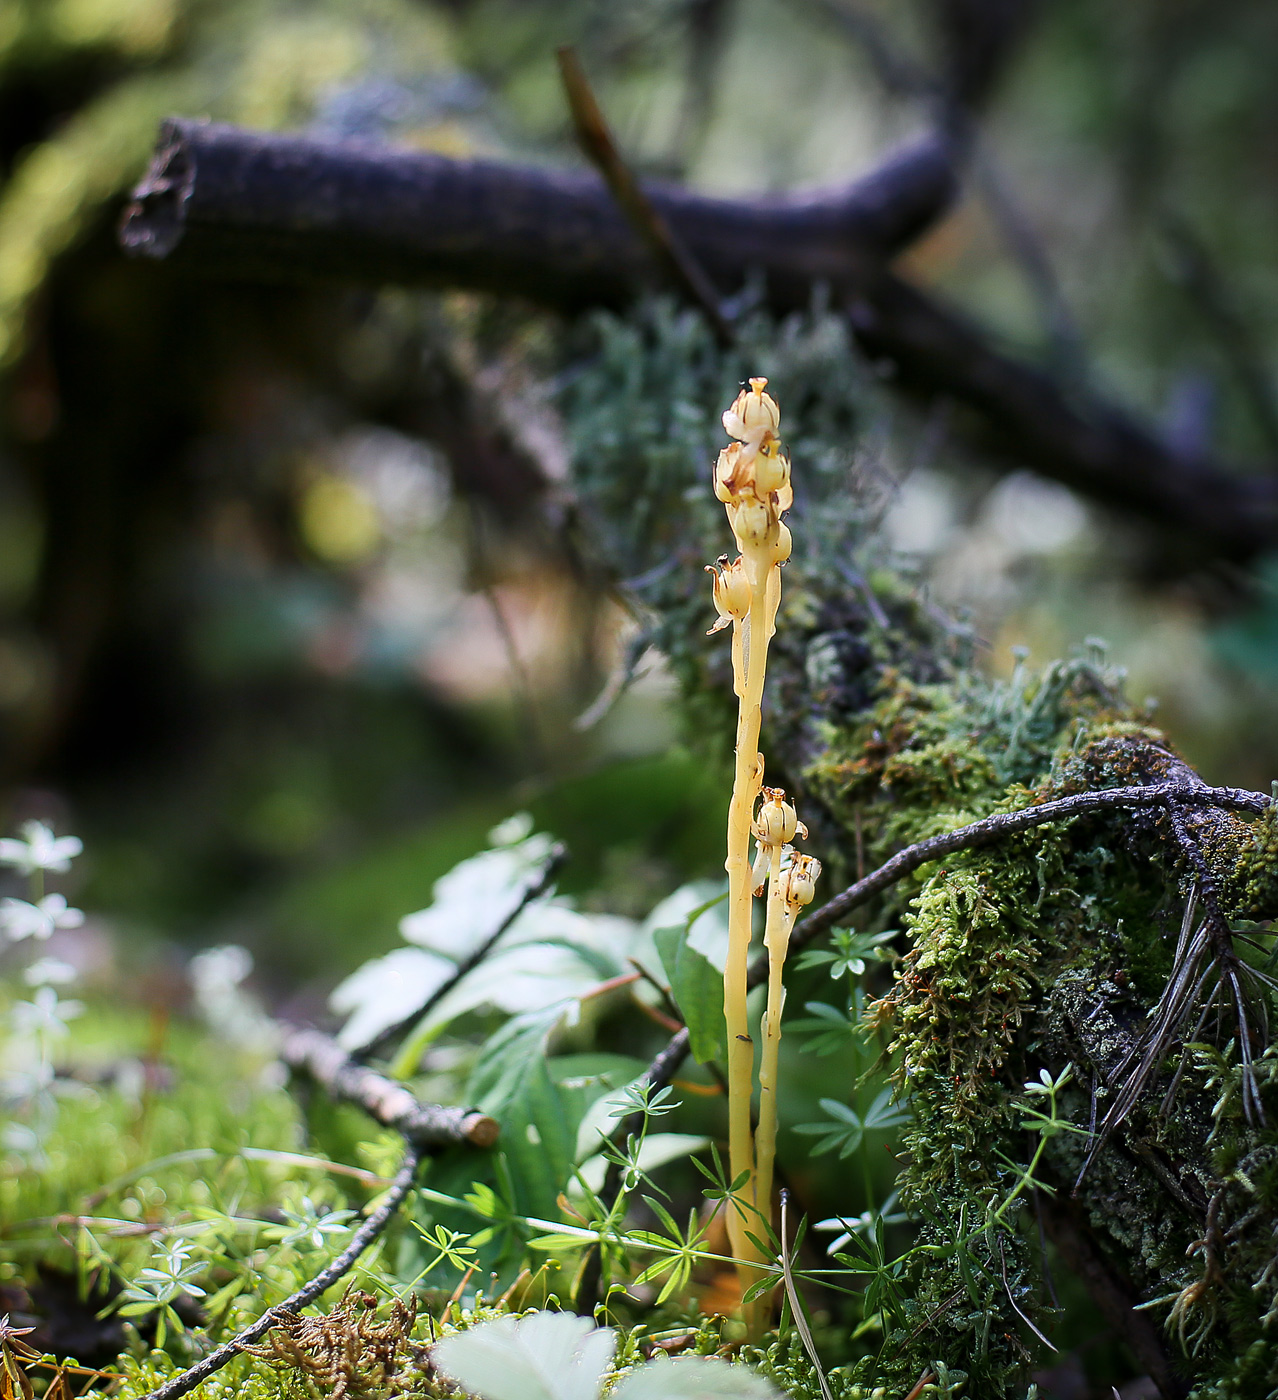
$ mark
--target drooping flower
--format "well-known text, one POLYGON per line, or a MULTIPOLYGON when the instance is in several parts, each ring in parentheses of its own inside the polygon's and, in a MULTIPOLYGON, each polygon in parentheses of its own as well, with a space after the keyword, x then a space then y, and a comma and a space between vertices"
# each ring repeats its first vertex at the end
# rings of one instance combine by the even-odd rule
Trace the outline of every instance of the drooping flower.
POLYGON ((797 833, 807 836, 806 828, 798 821, 795 808, 787 801, 784 789, 767 787, 761 789, 763 801, 757 813, 753 827, 753 832, 757 840, 764 845, 784 845, 792 840, 797 833))
POLYGON ((782 897, 794 912, 814 899, 816 881, 821 871, 821 862, 815 857, 804 854, 795 853, 786 869, 782 871, 781 882, 782 897))
POLYGON ((712 635, 733 622, 746 617, 750 609, 751 589, 740 557, 730 563, 727 555, 722 555, 714 566, 704 566, 705 570, 713 575, 712 585, 713 601, 719 617, 706 635, 712 635))

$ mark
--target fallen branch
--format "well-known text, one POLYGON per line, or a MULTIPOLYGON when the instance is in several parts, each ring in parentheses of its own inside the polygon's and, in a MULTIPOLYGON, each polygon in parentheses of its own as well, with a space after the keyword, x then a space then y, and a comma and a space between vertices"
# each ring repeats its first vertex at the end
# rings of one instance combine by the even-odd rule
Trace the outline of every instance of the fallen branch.
MULTIPOLYGON (((235 277, 292 281, 318 278, 463 287, 530 299, 565 311, 624 306, 654 280, 654 260, 598 175, 477 160, 458 160, 420 151, 257 132, 175 118, 162 126, 153 163, 121 220, 120 241, 126 252, 235 277)), ((956 188, 945 143, 930 138, 908 148, 858 183, 799 195, 749 200, 709 198, 669 184, 645 184, 644 196, 720 288, 736 293, 752 271, 764 274, 770 302, 806 309, 816 280, 839 285, 910 243, 948 207, 956 188)))
POLYGON ((486 1148, 494 1145, 500 1133, 498 1121, 474 1110, 421 1103, 404 1085, 355 1062, 332 1038, 312 1029, 294 1029, 287 1032, 278 1052, 281 1060, 292 1069, 309 1076, 333 1098, 356 1105, 380 1123, 399 1132, 409 1142, 425 1153, 463 1143, 486 1148))
POLYGON ((302 1288, 264 1312, 261 1317, 184 1372, 144 1396, 140 1400, 175 1400, 191 1391, 276 1326, 311 1303, 342 1278, 387 1227, 413 1187, 417 1170, 423 1158, 445 1147, 466 1143, 479 1147, 492 1147, 500 1131, 496 1120, 473 1110, 421 1104, 404 1086, 355 1063, 335 1041, 315 1030, 297 1028, 286 1031, 279 1049, 280 1059, 293 1070, 310 1076, 335 1099, 357 1105, 378 1122, 401 1133, 407 1145, 401 1163, 384 1199, 356 1230, 346 1248, 302 1288))
MULTIPOLYGON (((765 303, 777 314, 810 307, 815 284, 825 283, 866 354, 891 367, 893 384, 910 394, 962 405, 956 432, 1011 468, 1032 468, 1104 504, 1174 531, 1182 568, 1216 555, 1234 564, 1278 543, 1278 481, 1272 472, 1243 473, 1200 454, 1179 450, 1116 404, 999 349, 991 334, 886 269, 887 260, 908 246, 948 208, 955 191, 951 144, 932 137, 904 150, 864 179, 838 190, 769 199, 711 199, 670 185, 644 184, 644 196, 717 290, 735 293, 751 274, 762 274, 765 303)), ((397 283, 468 288, 531 300, 564 312, 624 307, 657 279, 658 264, 597 176, 264 133, 175 118, 163 125, 154 162, 123 219, 119 236, 125 251, 203 272, 266 280, 335 279, 374 285, 397 283)))
POLYGON ((324 1269, 302 1288, 265 1312, 255 1321, 194 1365, 144 1396, 139 1400, 174 1400, 185 1395, 226 1365, 247 1346, 254 1343, 285 1320, 285 1314, 295 1313, 309 1305, 343 1277, 383 1232, 413 1187, 416 1173, 424 1154, 423 1149, 410 1141, 391 1186, 379 1207, 364 1220, 345 1249, 324 1269))

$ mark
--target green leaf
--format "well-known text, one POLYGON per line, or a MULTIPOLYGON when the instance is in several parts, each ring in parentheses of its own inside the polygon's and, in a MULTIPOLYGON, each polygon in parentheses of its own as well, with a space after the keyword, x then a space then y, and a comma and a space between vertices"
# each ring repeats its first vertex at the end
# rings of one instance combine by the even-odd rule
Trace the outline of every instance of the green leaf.
POLYGON ((703 954, 689 945, 686 926, 656 930, 653 935, 674 1000, 689 1031, 691 1052, 697 1061, 704 1064, 723 1057, 726 1043, 726 1033, 723 1008, 723 975, 703 954))
POLYGON ((466 1097, 479 1108, 497 1118, 502 1127, 501 1148, 508 1161, 514 1186, 514 1203, 519 1213, 545 1218, 554 1214, 558 1197, 573 1173, 579 1112, 574 1113, 571 1098, 560 1090, 545 1054, 547 1040, 569 1004, 565 1003, 513 1018, 486 1042, 467 1085, 466 1097))
POLYGON ((610 1400, 782 1400, 781 1393, 768 1381, 741 1364, 732 1364, 715 1357, 681 1356, 668 1360, 658 1359, 625 1374, 611 1393, 610 1400))
POLYGON ((552 1253, 570 1250, 579 1250, 589 1245, 590 1240, 580 1235, 563 1233, 552 1233, 533 1238, 527 1241, 528 1247, 552 1253))
POLYGON ((566 1313, 539 1311, 516 1317, 506 1316, 442 1338, 433 1348, 433 1361, 467 1390, 490 1400, 596 1400, 616 1344, 613 1328, 594 1329, 589 1319, 566 1313))

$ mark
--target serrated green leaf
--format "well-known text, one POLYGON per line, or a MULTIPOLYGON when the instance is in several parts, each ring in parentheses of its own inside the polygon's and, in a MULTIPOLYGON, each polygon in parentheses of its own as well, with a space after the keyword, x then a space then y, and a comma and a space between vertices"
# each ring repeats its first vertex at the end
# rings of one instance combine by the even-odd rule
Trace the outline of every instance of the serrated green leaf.
POLYGON ((723 1008, 723 975, 703 954, 689 945, 685 926, 656 930, 653 936, 673 998, 688 1029, 692 1054, 700 1064, 723 1058, 726 1036, 723 1008))

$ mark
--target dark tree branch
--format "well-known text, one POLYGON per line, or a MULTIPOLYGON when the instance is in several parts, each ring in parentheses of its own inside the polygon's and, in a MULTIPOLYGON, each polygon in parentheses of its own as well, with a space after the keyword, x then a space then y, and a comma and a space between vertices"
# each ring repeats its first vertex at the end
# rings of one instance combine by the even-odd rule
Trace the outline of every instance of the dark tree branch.
POLYGON ((899 385, 914 395, 947 397, 977 414, 954 425, 971 441, 1011 463, 1065 483, 1092 499, 1172 530, 1186 544, 1185 559, 1195 564, 1214 554, 1236 562, 1278 544, 1278 484, 1270 477, 1240 475, 1205 458, 1183 456, 1122 409, 1100 397, 1069 390, 1043 370, 1000 351, 983 330, 888 271, 880 271, 849 300, 853 332, 867 353, 894 365, 899 385))
MULTIPOLYGON (((1100 811, 1124 808, 1152 808, 1174 802, 1193 807, 1219 808, 1261 815, 1273 804, 1270 796, 1242 789, 1178 782, 1165 783, 1087 791, 1015 811, 996 814, 905 848, 878 868, 843 891, 797 925, 789 947, 794 951, 840 922, 848 913, 908 874, 955 851, 990 844, 1013 834, 1042 825, 1100 811)), ((750 971, 750 986, 760 985, 767 979, 767 959, 759 959, 750 971)))
POLYGON ((421 1103, 405 1086, 356 1063, 336 1041, 316 1030, 297 1028, 287 1032, 278 1055, 291 1070, 311 1076, 332 1098, 356 1105, 380 1123, 395 1130, 422 1152, 429 1152, 464 1143, 483 1148, 494 1146, 499 1134, 498 1121, 475 1110, 421 1103))
MULTIPOLYGON (((1183 454, 1109 401, 1060 384, 1040 368, 999 351, 989 334, 885 269, 883 260, 906 246, 944 210, 955 189, 947 143, 932 139, 909 148, 861 181, 840 191, 762 200, 710 199, 668 186, 647 186, 646 196, 718 288, 737 289, 751 271, 763 273, 767 303, 777 313, 808 307, 818 281, 848 310, 854 335, 868 355, 892 365, 898 387, 914 395, 947 399, 970 410, 956 425, 986 451, 1069 485, 1091 498, 1172 531, 1190 566, 1216 555, 1237 562, 1278 544, 1278 482, 1272 474, 1244 476, 1201 456, 1183 454)), ((198 270, 258 278, 317 278, 461 286, 528 298, 567 312, 626 305, 652 278, 654 263, 597 177, 261 133, 186 121, 165 123, 157 156, 122 224, 125 250, 198 270)))
MULTIPOLYGON (((628 304, 656 270, 645 246, 597 175, 444 157, 424 152, 262 133, 180 119, 164 123, 153 164, 124 215, 120 236, 125 251, 204 271, 271 280, 317 278, 455 286, 523 297, 566 311, 628 304)), ((710 199, 670 185, 648 184, 645 197, 720 287, 735 292, 753 270, 765 275, 773 304, 806 308, 814 281, 844 284, 864 266, 906 247, 949 206, 956 186, 944 142, 925 139, 854 185, 800 195, 752 200, 710 199)))
POLYGON ((178 1400, 225 1366, 237 1355, 285 1320, 285 1316, 308 1306, 343 1277, 386 1228, 412 1189, 424 1150, 410 1141, 388 1193, 377 1210, 368 1216, 355 1232, 346 1248, 324 1269, 299 1290, 265 1312, 255 1321, 194 1365, 144 1396, 140 1400, 178 1400))
POLYGON ((1241 312, 1234 294, 1212 260, 1207 249, 1187 222, 1174 216, 1166 218, 1163 230, 1171 250, 1173 271, 1187 295, 1199 311, 1250 406, 1255 423, 1262 434, 1267 451, 1278 454, 1278 404, 1262 348, 1248 318, 1241 312))

